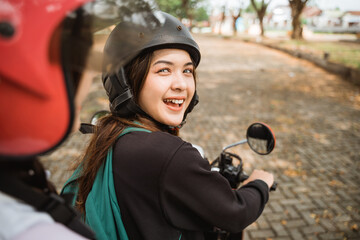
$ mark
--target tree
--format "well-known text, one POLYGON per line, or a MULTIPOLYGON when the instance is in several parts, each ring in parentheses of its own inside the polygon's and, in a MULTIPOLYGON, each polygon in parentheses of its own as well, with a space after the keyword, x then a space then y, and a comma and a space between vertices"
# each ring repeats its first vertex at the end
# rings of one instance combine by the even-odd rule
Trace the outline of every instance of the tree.
POLYGON ((192 21, 197 13, 197 4, 203 0, 156 0, 157 3, 160 9, 161 10, 175 16, 179 18, 179 19, 186 18, 190 20, 190 26, 192 25, 192 21))
POLYGON ((190 29, 193 25, 192 23, 194 18, 195 12, 195 10, 197 3, 200 1, 196 0, 182 0, 182 8, 183 8, 185 13, 185 17, 189 19, 190 23, 190 29))
POLYGON ((185 17, 185 12, 183 8, 182 10, 182 1, 180 0, 156 0, 157 3, 161 11, 163 11, 179 18, 180 19, 185 17))
POLYGON ((222 27, 224 23, 226 16, 226 7, 225 4, 222 8, 222 10, 220 16, 220 22, 219 31, 219 35, 223 34, 222 33, 222 27))
MULTIPOLYGON (((247 8, 245 8, 246 4, 248 4, 248 0, 238 0, 236 1, 230 1, 229 3, 230 13, 232 17, 233 23, 233 33, 235 37, 237 33, 236 23, 237 21, 241 16, 243 11, 245 11, 246 13, 247 8)), ((248 5, 251 6, 251 5, 252 4, 248 5)), ((255 11, 256 10, 252 11, 255 12, 255 11)))
POLYGON ((300 16, 308 0, 289 0, 289 4, 291 9, 292 20, 292 24, 293 30, 291 36, 292 39, 302 39, 302 33, 303 27, 302 29, 301 23, 300 16))
POLYGON ((259 18, 261 32, 261 36, 264 36, 264 32, 263 19, 266 13, 266 10, 268 6, 271 1, 272 0, 268 0, 267 2, 264 0, 260 1, 262 2, 260 3, 254 0, 251 0, 251 4, 252 6, 255 10, 257 14, 258 20, 259 18))
POLYGON ((237 15, 235 11, 231 11, 231 13, 233 21, 233 35, 236 36, 237 34, 236 22, 237 20, 241 15, 242 9, 240 8, 237 13, 237 15))
POLYGON ((200 8, 196 9, 195 18, 196 21, 207 21, 209 20, 209 16, 206 9, 203 7, 198 7, 200 8))

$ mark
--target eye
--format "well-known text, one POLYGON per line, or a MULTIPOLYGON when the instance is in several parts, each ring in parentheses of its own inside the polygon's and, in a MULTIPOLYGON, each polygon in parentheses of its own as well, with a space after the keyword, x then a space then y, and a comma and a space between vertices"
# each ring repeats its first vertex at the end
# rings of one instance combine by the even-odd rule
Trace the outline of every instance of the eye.
POLYGON ((186 69, 182 72, 192 74, 193 73, 193 69, 186 69))
POLYGON ((163 68, 159 70, 158 69, 157 73, 169 73, 170 71, 171 70, 167 68, 163 68))

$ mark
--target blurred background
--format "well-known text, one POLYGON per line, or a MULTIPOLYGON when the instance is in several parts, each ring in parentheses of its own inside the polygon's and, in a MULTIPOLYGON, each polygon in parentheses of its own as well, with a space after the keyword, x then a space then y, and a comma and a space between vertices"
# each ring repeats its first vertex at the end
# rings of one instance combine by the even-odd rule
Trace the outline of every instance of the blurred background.
POLYGON ((360 51, 357 45, 351 44, 360 41, 360 1, 354 0, 233 0, 156 0, 161 9, 176 16, 195 33, 208 33, 241 38, 248 41, 266 42, 287 49, 298 49, 347 66, 360 69, 360 51))

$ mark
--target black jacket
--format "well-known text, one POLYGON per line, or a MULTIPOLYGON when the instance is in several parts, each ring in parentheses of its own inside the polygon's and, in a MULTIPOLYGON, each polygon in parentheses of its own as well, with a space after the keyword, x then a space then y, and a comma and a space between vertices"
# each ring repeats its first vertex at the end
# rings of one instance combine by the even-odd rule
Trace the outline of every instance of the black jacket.
POLYGON ((114 149, 113 165, 115 188, 123 222, 130 240, 151 239, 178 240, 181 235, 181 240, 190 239, 203 239, 203 232, 212 230, 214 226, 233 232, 239 232, 259 217, 268 199, 268 188, 265 182, 259 180, 252 182, 237 190, 232 190, 226 179, 216 172, 211 172, 209 163, 201 157, 197 150, 188 143, 179 138, 163 132, 132 132, 121 137, 116 143, 114 149))

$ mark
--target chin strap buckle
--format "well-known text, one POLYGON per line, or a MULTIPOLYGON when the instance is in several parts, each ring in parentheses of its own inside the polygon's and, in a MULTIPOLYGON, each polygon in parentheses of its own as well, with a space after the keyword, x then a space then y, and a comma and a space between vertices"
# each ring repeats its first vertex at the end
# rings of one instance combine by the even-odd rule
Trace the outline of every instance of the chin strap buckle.
POLYGON ((169 126, 169 129, 173 130, 176 129, 180 129, 186 124, 186 120, 183 120, 179 125, 175 126, 169 126))

